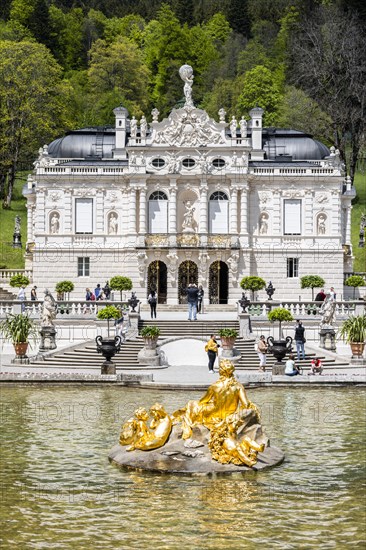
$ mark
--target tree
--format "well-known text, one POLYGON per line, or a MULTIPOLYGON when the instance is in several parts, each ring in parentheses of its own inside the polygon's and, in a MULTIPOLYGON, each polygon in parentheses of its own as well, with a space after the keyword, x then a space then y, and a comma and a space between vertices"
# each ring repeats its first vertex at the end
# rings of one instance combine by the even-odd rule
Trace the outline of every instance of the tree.
POLYGON ((17 288, 19 288, 23 286, 27 287, 30 283, 30 282, 29 278, 24 275, 20 274, 17 274, 11 277, 9 282, 10 286, 17 288))
POLYGON ((294 29, 290 43, 290 78, 295 85, 302 88, 307 94, 318 102, 320 106, 333 120, 335 136, 335 145, 339 150, 353 181, 359 154, 365 131, 366 117, 366 58, 365 54, 366 30, 356 15, 350 11, 345 12, 333 2, 330 6, 322 5, 308 17, 302 19, 294 29), (347 145, 349 144, 349 159, 347 153, 347 145))
POLYGON ((131 279, 127 277, 123 276, 115 276, 113 277, 112 277, 109 284, 110 284, 110 288, 114 290, 120 291, 120 299, 122 302, 122 291, 132 290, 133 285, 131 279))
POLYGON ((310 288, 312 289, 312 300, 314 300, 314 288, 320 288, 325 286, 325 282, 323 278, 319 276, 315 275, 309 275, 301 277, 300 282, 301 280, 301 289, 310 288))
POLYGON ((116 319, 120 318, 121 314, 118 308, 114 306, 110 305, 109 305, 98 311, 97 316, 98 319, 103 320, 107 320, 108 330, 108 336, 109 338, 110 328, 110 319, 116 319))
POLYGON ((40 143, 46 143, 60 132, 65 130, 68 126, 66 113, 69 90, 68 85, 61 80, 61 69, 45 46, 34 42, 26 41, 18 42, 0 41, 0 195, 4 200, 4 207, 10 207, 15 176, 20 161, 25 152, 38 150, 40 143))
POLYGON ((279 307, 271 310, 268 314, 268 318, 270 322, 278 321, 279 323, 279 337, 281 340, 282 336, 282 322, 288 322, 293 321, 293 316, 287 309, 279 307))
POLYGON ((242 279, 240 283, 241 288, 245 290, 251 290, 252 292, 252 301, 254 301, 254 292, 260 290, 261 290, 266 287, 266 282, 261 278, 257 276, 247 276, 242 279))
POLYGON ((241 96, 240 94, 237 105, 240 113, 248 115, 248 113, 256 104, 265 110, 264 117, 264 124, 268 125, 272 125, 275 119, 281 97, 280 88, 279 84, 274 73, 264 66, 259 65, 245 74, 241 96))
POLYGON ((358 287, 366 285, 366 281, 365 281, 364 277, 363 277, 359 275, 352 275, 346 279, 344 284, 347 286, 353 287, 354 289, 353 297, 355 300, 355 293, 356 287, 358 287))
POLYGON ((64 299, 64 294, 66 293, 68 294, 74 290, 74 285, 71 281, 65 280, 66 281, 61 281, 56 284, 55 289, 58 295, 62 295, 62 299, 64 299))

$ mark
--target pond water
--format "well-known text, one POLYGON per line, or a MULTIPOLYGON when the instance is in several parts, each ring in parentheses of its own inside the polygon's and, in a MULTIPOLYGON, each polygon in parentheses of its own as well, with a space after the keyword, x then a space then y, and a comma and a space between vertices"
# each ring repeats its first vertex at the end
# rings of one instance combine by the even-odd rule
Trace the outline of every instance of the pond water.
POLYGON ((1 421, 2 507, 3 528, 0 537, 1 549, 116 549, 234 549, 262 547, 268 549, 365 548, 365 391, 361 388, 327 388, 317 389, 261 388, 248 390, 249 398, 261 406, 263 423, 272 443, 285 451, 286 459, 282 465, 264 472, 216 478, 176 476, 122 471, 109 464, 107 457, 110 449, 118 440, 120 426, 138 406, 148 406, 159 400, 170 412, 202 394, 195 392, 137 391, 120 387, 22 387, 2 387, 1 421))

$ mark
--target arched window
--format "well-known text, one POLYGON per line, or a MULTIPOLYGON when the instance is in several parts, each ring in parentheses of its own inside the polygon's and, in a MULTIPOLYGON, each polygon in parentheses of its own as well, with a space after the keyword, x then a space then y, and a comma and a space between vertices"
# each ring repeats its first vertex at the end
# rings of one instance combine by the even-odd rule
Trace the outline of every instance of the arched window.
POLYGON ((160 191, 154 191, 149 198, 149 233, 168 233, 168 197, 164 192, 160 191))
POLYGON ((228 197, 225 192, 220 191, 216 191, 210 195, 209 210, 209 232, 213 234, 223 234, 228 233, 228 197))

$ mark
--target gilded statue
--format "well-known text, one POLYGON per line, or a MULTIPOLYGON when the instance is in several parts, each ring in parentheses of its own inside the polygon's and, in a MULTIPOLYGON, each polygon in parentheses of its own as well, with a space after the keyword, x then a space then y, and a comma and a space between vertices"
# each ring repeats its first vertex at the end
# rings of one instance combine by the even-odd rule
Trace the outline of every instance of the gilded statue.
POLYGON ((119 441, 120 445, 130 445, 141 438, 148 433, 148 429, 146 423, 149 417, 146 409, 141 407, 135 410, 133 417, 123 424, 121 432, 119 441))
POLYGON ((251 467, 257 462, 257 453, 264 451, 264 444, 259 444, 249 437, 245 437, 239 442, 236 435, 237 430, 244 421, 229 423, 224 419, 211 430, 211 437, 208 445, 210 449, 213 459, 223 464, 233 463, 234 464, 244 464, 251 467))
POLYGON ((150 408, 152 419, 149 428, 147 424, 149 416, 144 408, 140 408, 135 411, 134 417, 126 422, 122 427, 120 438, 120 445, 129 445, 126 451, 132 451, 136 449, 145 451, 155 449, 164 445, 168 439, 172 428, 172 420, 161 404, 157 403, 150 408))

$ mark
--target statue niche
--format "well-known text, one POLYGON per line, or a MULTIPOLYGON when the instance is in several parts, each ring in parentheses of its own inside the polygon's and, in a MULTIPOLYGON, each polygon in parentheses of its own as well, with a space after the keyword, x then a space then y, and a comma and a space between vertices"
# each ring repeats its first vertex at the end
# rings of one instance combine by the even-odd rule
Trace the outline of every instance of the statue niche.
POLYGON ((326 233, 326 222, 327 216, 323 213, 322 213, 318 215, 317 220, 317 235, 325 235, 326 233))
POLYGON ((115 212, 111 212, 108 216, 108 234, 113 235, 117 235, 118 229, 118 217, 116 213, 115 212))
POLYGON ((267 235, 268 233, 268 223, 269 217, 267 213, 266 212, 262 212, 259 219, 259 234, 262 235, 267 235))
POLYGON ((60 216, 58 212, 52 212, 50 215, 49 219, 50 233, 53 234, 58 234, 60 229, 60 216))

